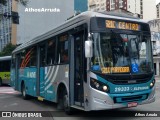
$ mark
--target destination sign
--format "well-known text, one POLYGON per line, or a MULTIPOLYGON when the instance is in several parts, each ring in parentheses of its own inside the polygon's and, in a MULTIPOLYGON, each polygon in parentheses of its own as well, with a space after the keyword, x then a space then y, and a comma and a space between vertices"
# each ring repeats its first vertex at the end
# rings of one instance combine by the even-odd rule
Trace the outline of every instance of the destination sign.
POLYGON ((127 22, 121 21, 107 20, 106 21, 106 28, 114 28, 121 29, 132 30, 136 31, 140 30, 140 25, 136 23, 127 22))
POLYGON ((102 68, 101 69, 102 73, 106 74, 107 73, 123 73, 130 72, 130 71, 129 67, 104 67, 102 68))

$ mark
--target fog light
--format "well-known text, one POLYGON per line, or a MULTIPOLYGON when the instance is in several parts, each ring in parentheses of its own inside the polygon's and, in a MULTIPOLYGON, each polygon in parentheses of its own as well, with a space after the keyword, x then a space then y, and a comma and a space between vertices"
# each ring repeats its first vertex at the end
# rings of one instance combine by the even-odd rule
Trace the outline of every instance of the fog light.
POLYGON ((103 86, 103 90, 106 91, 108 90, 108 87, 107 86, 103 86))

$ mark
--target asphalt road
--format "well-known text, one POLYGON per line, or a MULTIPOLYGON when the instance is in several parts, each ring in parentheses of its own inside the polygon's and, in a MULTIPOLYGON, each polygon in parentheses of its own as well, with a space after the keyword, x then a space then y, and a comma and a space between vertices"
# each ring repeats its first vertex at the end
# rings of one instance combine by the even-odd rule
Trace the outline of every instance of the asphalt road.
MULTIPOLYGON (((51 118, 53 117, 34 118, 24 118, 22 119, 25 120, 31 120, 29 119, 41 120, 82 120, 80 119, 87 120, 95 120, 99 119, 104 120, 108 119, 117 120, 122 120, 120 119, 126 120, 130 119, 131 120, 159 120, 160 118, 160 117, 107 117, 108 114, 111 113, 116 116, 117 112, 122 112, 127 114, 128 111, 134 111, 138 113, 138 112, 149 111, 159 111, 160 113, 160 82, 156 82, 156 100, 154 103, 143 105, 137 107, 131 108, 122 109, 110 111, 105 111, 91 112, 75 111, 75 114, 71 116, 66 115, 64 112, 60 111, 58 111, 55 104, 51 102, 46 101, 42 102, 37 100, 36 98, 32 98, 29 100, 23 100, 20 93, 13 90, 11 87, 7 86, 0 87, 0 111, 21 111, 19 112, 26 111, 52 111, 52 115, 53 114, 58 116, 51 118)), ((0 120, 8 120, 6 119, 17 120, 21 119, 23 118, 0 118, 0 120)), ((50 115, 51 114, 46 114, 48 115, 50 115)), ((46 113, 46 112, 44 113, 45 115, 46 113)))

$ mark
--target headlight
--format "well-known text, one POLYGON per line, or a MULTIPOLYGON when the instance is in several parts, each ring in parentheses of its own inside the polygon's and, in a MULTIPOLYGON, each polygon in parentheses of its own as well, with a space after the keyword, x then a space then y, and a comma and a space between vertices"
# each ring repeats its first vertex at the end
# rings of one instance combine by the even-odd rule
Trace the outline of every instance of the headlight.
POLYGON ((150 88, 152 88, 155 84, 155 78, 150 84, 150 88))
POLYGON ((90 81, 90 83, 91 87, 104 92, 109 92, 109 87, 105 84, 95 79, 91 78, 90 81))

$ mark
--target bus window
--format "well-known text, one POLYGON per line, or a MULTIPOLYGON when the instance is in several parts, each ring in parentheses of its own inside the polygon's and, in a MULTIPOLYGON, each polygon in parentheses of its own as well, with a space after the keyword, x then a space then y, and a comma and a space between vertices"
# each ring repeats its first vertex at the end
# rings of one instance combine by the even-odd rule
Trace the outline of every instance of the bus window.
POLYGON ((31 53, 30 62, 30 66, 36 66, 37 64, 37 51, 36 47, 34 47, 31 53))
POLYGON ((40 46, 40 67, 44 67, 46 63, 46 57, 45 52, 46 54, 46 50, 45 47, 46 49, 46 44, 44 44, 40 46))
POLYGON ((47 55, 47 65, 51 65, 54 64, 55 58, 55 52, 56 44, 56 40, 51 40, 48 42, 47 55))
POLYGON ((57 48, 58 54, 58 59, 57 59, 59 64, 63 64, 68 63, 68 57, 69 59, 68 52, 68 39, 66 35, 64 38, 64 35, 62 39, 61 37, 62 37, 61 35, 58 45, 58 50, 57 48))
POLYGON ((36 63, 37 58, 36 60, 37 56, 37 51, 36 47, 33 47, 26 50, 23 50, 21 53, 21 58, 20 56, 21 60, 20 64, 21 62, 20 67, 21 68, 23 68, 32 66, 36 66, 37 64, 36 65, 37 61, 36 63))

